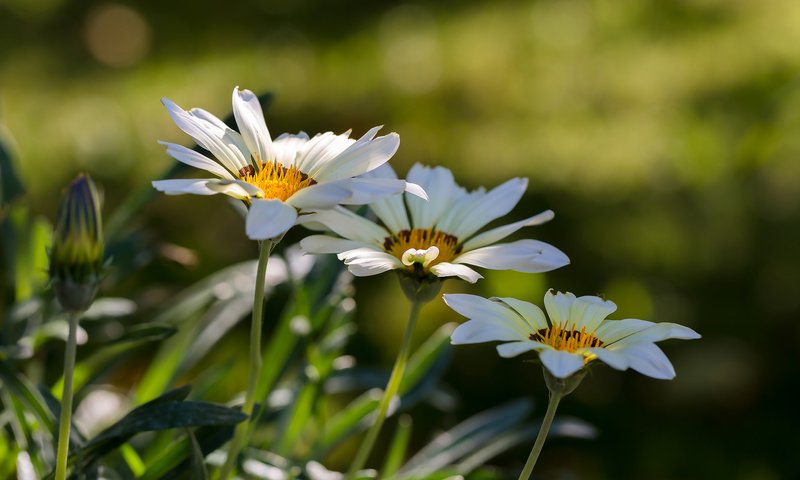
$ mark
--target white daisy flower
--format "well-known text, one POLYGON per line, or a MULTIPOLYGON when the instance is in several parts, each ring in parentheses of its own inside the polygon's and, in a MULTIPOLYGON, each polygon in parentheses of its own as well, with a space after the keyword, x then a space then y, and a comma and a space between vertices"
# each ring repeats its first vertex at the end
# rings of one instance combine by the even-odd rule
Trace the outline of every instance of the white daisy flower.
POLYGON ((675 375, 674 368, 664 353, 653 343, 668 339, 697 339, 701 336, 688 327, 670 323, 656 323, 635 319, 613 320, 605 319, 618 308, 614 303, 594 296, 575 297, 572 293, 554 293, 548 290, 543 300, 550 321, 537 305, 511 298, 486 298, 465 294, 445 294, 444 299, 448 306, 470 320, 455 329, 451 337, 452 344, 468 344, 495 341, 509 342, 497 346, 498 353, 504 357, 513 357, 531 350, 536 351, 544 367, 555 377, 564 379, 574 374, 595 360, 599 360, 618 370, 633 369, 645 375, 659 379, 672 379, 675 375))
POLYGON ((296 135, 284 134, 272 140, 257 98, 250 90, 240 90, 236 87, 232 94, 233 112, 240 132, 234 131, 209 112, 196 108, 186 111, 166 98, 162 100, 172 118, 179 127, 213 155, 214 160, 181 145, 164 142, 168 154, 181 162, 214 174, 217 178, 160 180, 152 182, 155 188, 168 194, 187 194, 210 195, 222 193, 244 201, 249 207, 246 222, 246 233, 251 239, 262 240, 278 238, 298 222, 298 215, 307 211, 328 209, 340 204, 363 204, 408 190, 425 198, 424 192, 400 179, 355 178, 384 164, 394 155, 399 145, 399 136, 395 133, 375 138, 380 127, 373 128, 357 140, 349 138, 349 132, 338 135, 328 132, 310 138, 303 132, 296 135))
MULTIPOLYGON (((305 237, 300 246, 309 253, 336 253, 355 276, 369 276, 392 270, 402 271, 422 281, 455 276, 472 283, 483 277, 468 265, 491 269, 527 272, 545 272, 567 265, 570 261, 564 253, 547 243, 530 239, 501 244, 494 244, 525 226, 539 225, 553 218, 554 214, 549 210, 520 221, 478 233, 484 226, 510 212, 521 198, 527 186, 527 179, 514 178, 489 191, 482 188, 469 192, 455 183, 451 171, 442 167, 431 168, 416 164, 409 170, 408 181, 420 186, 430 195, 427 201, 412 195, 390 197, 371 203, 370 208, 380 221, 380 225, 341 207, 306 216, 304 222, 308 228, 328 229, 338 236, 328 234, 305 237)), ((396 175, 387 164, 369 176, 395 179, 396 175)))

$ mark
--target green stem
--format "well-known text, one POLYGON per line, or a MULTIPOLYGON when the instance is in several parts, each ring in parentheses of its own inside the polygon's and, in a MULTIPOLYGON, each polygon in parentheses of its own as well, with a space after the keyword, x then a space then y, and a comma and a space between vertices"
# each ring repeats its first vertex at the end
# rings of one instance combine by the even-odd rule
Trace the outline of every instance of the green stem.
POLYGON ((547 409, 538 434, 532 449, 525 465, 519 477, 519 480, 525 480, 529 479, 546 439, 548 433, 554 419, 557 407, 563 395, 559 393, 555 393, 551 392, 547 409))
POLYGON ((401 346, 388 383, 380 403, 377 417, 369 430, 356 455, 347 474, 346 479, 353 479, 358 471, 362 469, 374 445, 385 419, 392 401, 399 389, 409 356, 412 336, 419 313, 425 302, 421 301, 412 301, 410 313, 401 346))
MULTIPOLYGON (((263 307, 265 292, 265 276, 270 253, 274 243, 268 240, 259 242, 260 250, 256 278, 250 337, 250 374, 244 403, 242 410, 251 420, 254 409, 256 388, 262 365, 261 342, 261 333, 263 317, 263 307)), ((239 453, 248 435, 252 422, 248 420, 239 424, 235 431, 234 437, 229 448, 226 461, 218 478, 225 480, 232 474, 239 453)))
POLYGON ((68 313, 68 321, 69 325, 68 334, 65 352, 64 367, 64 378, 59 426, 55 480, 65 480, 67 475, 67 468, 70 430, 72 413, 73 387, 73 374, 76 354, 77 332, 79 313, 68 313))

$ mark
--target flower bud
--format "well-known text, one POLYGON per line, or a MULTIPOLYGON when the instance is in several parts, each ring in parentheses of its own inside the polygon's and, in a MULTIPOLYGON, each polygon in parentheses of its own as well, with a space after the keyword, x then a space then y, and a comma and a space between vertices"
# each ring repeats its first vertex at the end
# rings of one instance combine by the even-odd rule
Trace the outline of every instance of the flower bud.
POLYGON ((67 311, 80 312, 88 309, 95 297, 103 259, 103 238, 99 196, 92 180, 88 175, 81 174, 71 184, 62 198, 54 231, 50 259, 50 275, 55 295, 62 307, 67 311))

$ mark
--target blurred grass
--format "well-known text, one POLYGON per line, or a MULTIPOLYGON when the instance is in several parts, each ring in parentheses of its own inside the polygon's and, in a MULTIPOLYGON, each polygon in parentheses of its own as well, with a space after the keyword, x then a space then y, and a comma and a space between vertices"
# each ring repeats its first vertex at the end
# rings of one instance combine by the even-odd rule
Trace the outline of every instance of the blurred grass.
MULTIPOLYGON (((570 472, 583 478, 729 478, 762 480, 800 476, 799 466, 780 451, 800 445, 784 428, 795 412, 788 379, 797 378, 798 328, 800 269, 800 29, 800 4, 792 0, 735 1, 715 0, 575 0, 411 3, 302 1, 276 5, 253 1, 217 13, 185 0, 165 4, 149 0, 128 5, 70 0, 0 0, 0 121, 12 134, 33 217, 54 214, 59 189, 77 170, 88 170, 105 188, 107 212, 171 165, 156 139, 189 144, 157 101, 164 95, 185 107, 200 106, 222 117, 228 113, 233 85, 277 94, 267 116, 271 133, 354 129, 357 135, 377 123, 401 134, 402 146, 392 163, 402 175, 414 161, 446 165, 463 184, 493 186, 511 176, 529 176, 531 193, 509 217, 516 219, 548 207, 556 211, 555 221, 524 233, 564 248, 573 264, 544 278, 490 271, 475 288, 449 282, 447 289, 516 296, 538 302, 546 288, 605 294, 620 306, 619 315, 690 324, 705 336, 699 343, 667 346, 679 376, 669 384, 598 369, 563 409, 598 426, 602 439, 595 443, 554 442, 542 455, 543 470, 564 479, 570 472)), ((240 220, 221 199, 159 197, 133 225, 146 237, 197 249, 199 264, 192 270, 161 258, 142 260, 146 268, 119 285, 120 290, 138 291, 145 306, 226 265, 253 257, 254 249, 244 238, 240 220)), ((447 379, 460 392, 471 392, 462 417, 523 394, 544 398, 537 367, 499 359, 491 347, 461 347, 447 379)), ((366 360, 389 365, 406 311, 394 278, 357 283, 360 330, 353 353, 366 360), (369 314, 383 305, 380 323, 369 314)), ((429 333, 454 318, 439 304, 424 309, 420 332, 429 333)), ((524 451, 503 456, 508 465, 519 463, 524 451)), ((412 441, 423 441, 420 423, 416 421, 412 441)))

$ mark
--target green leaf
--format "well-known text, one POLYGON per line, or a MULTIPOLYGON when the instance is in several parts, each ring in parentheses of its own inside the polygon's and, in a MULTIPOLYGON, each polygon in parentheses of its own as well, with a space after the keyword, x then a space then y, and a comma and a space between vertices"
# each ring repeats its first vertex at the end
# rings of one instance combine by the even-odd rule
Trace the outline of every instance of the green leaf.
POLYGON ((391 442, 385 458, 384 464, 381 473, 384 478, 391 478, 399 469, 405 459, 410 440, 412 425, 412 421, 410 415, 401 415, 398 420, 396 432, 391 442))
POLYGON ((118 422, 99 434, 87 443, 78 456, 84 466, 90 465, 95 461, 128 440, 132 436, 142 432, 162 430, 185 427, 208 426, 225 426, 234 425, 246 419, 246 415, 237 410, 222 406, 205 402, 185 401, 175 401, 187 393, 189 389, 181 389, 169 393, 163 397, 136 408, 130 412, 118 422))
POLYGON ((399 473, 400 478, 425 476, 445 467, 453 464, 463 457, 479 449, 487 442, 520 424, 529 413, 533 405, 528 399, 520 399, 480 413, 466 420, 446 432, 439 435, 428 445, 422 449, 403 466, 399 473))
POLYGON ((196 438, 191 430, 187 429, 186 432, 189 442, 191 455, 190 456, 190 468, 191 478, 194 480, 208 480, 209 476, 204 461, 204 455, 196 438))
POLYGON ((20 400, 27 410, 31 412, 50 434, 54 439, 56 436, 56 420, 48 406, 46 400, 27 378, 11 369, 7 363, 0 361, 0 378, 3 388, 11 392, 14 396, 20 400))

